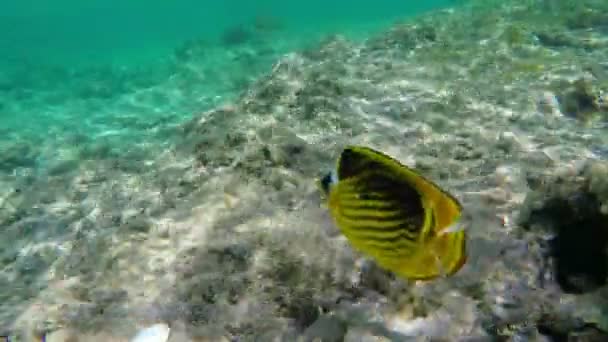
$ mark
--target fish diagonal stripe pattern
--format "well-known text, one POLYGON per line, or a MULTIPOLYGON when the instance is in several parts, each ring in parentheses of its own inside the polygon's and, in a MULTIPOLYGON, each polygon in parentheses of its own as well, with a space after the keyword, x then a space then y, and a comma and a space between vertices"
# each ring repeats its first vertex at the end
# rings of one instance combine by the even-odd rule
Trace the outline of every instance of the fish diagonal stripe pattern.
POLYGON ((406 233, 412 235, 417 235, 420 229, 418 225, 419 221, 415 218, 408 217, 401 212, 394 216, 379 215, 371 213, 368 215, 349 215, 349 212, 344 208, 338 208, 341 222, 353 229, 376 231, 397 231, 406 233))
POLYGON ((365 234, 365 232, 358 231, 358 232, 349 231, 345 232, 345 236, 368 246, 373 246, 378 247, 383 249, 381 250, 389 250, 393 249, 402 251, 406 250, 410 252, 415 250, 418 247, 416 242, 401 236, 397 236, 391 239, 382 239, 375 235, 369 236, 365 234))
POLYGON ((387 240, 402 238, 412 242, 415 242, 418 238, 418 234, 410 229, 407 228, 405 223, 394 225, 379 225, 370 220, 361 222, 350 220, 346 218, 340 219, 340 224, 343 225, 343 231, 347 232, 354 235, 364 235, 374 239, 387 240))
POLYGON ((393 242, 388 242, 367 238, 360 238, 351 234, 345 234, 345 235, 357 250, 369 254, 375 257, 392 258, 399 258, 414 254, 416 250, 416 245, 404 239, 400 239, 393 242))
POLYGON ((363 194, 359 195, 353 195, 350 193, 345 193, 341 187, 337 192, 333 200, 335 206, 339 207, 339 214, 350 219, 369 220, 375 220, 380 223, 385 224, 392 222, 396 225, 406 224, 405 228, 410 231, 415 231, 422 226, 425 216, 424 209, 419 196, 404 196, 394 195, 386 196, 385 200, 379 199, 359 199, 367 196, 363 194))
POLYGON ((339 178, 342 180, 351 180, 350 183, 354 185, 356 190, 361 191, 382 193, 383 194, 389 194, 400 188, 410 188, 415 191, 409 183, 395 177, 396 176, 385 170, 382 170, 379 165, 371 165, 370 169, 366 169, 361 175, 351 176, 344 178, 339 178))
POLYGON ((340 181, 341 193, 345 195, 353 196, 357 199, 363 200, 367 199, 394 202, 411 207, 418 207, 422 211, 421 202, 421 196, 409 183, 391 179, 391 176, 385 175, 384 172, 373 172, 367 177, 351 177, 340 181))
POLYGON ((363 220, 367 219, 378 220, 384 222, 400 222, 404 221, 404 215, 403 211, 398 208, 390 207, 392 208, 384 208, 380 209, 374 208, 368 208, 355 205, 348 206, 343 203, 341 210, 341 215, 353 219, 363 220))
POLYGON ((421 215, 411 215, 402 208, 391 207, 379 209, 369 209, 364 207, 350 206, 339 205, 334 205, 337 216, 339 216, 342 223, 349 229, 355 229, 373 231, 380 233, 388 231, 399 232, 411 240, 415 240, 420 227, 420 222, 425 218, 421 215))
POLYGON ((389 211, 393 210, 397 210, 401 211, 400 207, 400 203, 396 201, 386 200, 375 198, 371 199, 367 196, 349 193, 340 193, 340 204, 345 207, 363 210, 385 210, 389 211), (364 197, 366 198, 359 198, 364 197))

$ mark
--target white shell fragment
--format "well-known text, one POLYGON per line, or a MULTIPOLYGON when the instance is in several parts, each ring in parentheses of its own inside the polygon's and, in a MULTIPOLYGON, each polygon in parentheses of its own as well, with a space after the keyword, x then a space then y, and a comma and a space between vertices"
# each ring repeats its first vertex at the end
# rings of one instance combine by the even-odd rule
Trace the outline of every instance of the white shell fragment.
POLYGON ((130 342, 165 342, 169 339, 170 329, 168 325, 163 323, 159 323, 161 324, 156 324, 139 331, 137 335, 130 342))

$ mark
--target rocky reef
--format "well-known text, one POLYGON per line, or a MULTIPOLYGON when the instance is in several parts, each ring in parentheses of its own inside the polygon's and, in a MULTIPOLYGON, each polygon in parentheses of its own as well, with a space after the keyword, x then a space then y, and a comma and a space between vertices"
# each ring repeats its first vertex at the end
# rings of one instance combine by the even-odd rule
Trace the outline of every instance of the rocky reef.
POLYGON ((526 233, 534 236, 545 251, 544 264, 540 276, 544 286, 556 286, 557 290, 554 299, 547 304, 561 308, 554 312, 561 313, 561 318, 551 313, 544 315, 538 327, 552 336, 567 336, 570 340, 581 332, 569 330, 575 328, 593 331, 595 335, 602 331, 595 340, 605 339, 608 328, 608 317, 605 310, 607 302, 606 282, 608 281, 608 205, 608 164, 604 161, 595 161, 591 160, 560 168, 549 173, 530 176, 530 183, 531 190, 527 195, 519 214, 519 223, 526 233), (564 326, 564 312, 569 312, 571 322, 564 326))
MULTIPOLYGON (((169 341, 297 341, 406 341, 427 338, 439 341, 550 340, 601 341, 608 339, 608 261, 605 249, 608 242, 608 138, 605 120, 577 120, 588 113, 604 111, 608 50, 604 1, 478 1, 406 21, 360 43, 333 36, 317 47, 287 54, 235 100, 200 114, 179 127, 179 139, 162 154, 131 159, 130 167, 115 167, 109 162, 95 172, 83 165, 68 177, 51 176, 52 192, 13 191, 4 195, 11 216, 3 217, 3 240, 22 247, 30 245, 19 233, 43 223, 27 218, 32 211, 56 225, 54 244, 42 244, 18 253, 5 246, 1 260, 0 286, 19 284, 19 296, 6 293, 1 309, 18 308, 0 317, 1 324, 29 336, 46 332, 87 340, 119 340, 154 322, 165 322, 173 328, 169 341), (445 186, 464 203, 468 225, 469 261, 456 276, 431 282, 409 283, 388 274, 354 252, 333 226, 315 188, 315 178, 330 167, 345 144, 363 144, 387 152, 445 186), (73 197, 59 196, 67 184, 73 197)), ((27 152, 2 159, 1 166, 31 162, 27 152)))

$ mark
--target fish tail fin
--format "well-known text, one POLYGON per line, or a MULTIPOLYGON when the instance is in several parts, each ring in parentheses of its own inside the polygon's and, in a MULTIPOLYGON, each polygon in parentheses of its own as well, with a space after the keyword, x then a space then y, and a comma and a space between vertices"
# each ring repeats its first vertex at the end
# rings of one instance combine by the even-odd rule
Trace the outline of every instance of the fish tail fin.
POLYGON ((457 272, 465 263, 467 259, 465 233, 462 229, 456 232, 441 234, 436 237, 432 248, 437 261, 437 266, 442 276, 447 277, 457 272))

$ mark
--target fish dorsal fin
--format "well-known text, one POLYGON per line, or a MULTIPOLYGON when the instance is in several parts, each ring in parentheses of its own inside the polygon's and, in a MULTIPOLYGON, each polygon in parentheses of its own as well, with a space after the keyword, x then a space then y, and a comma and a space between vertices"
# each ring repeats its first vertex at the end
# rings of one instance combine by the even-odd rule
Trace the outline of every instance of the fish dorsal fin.
POLYGON ((400 178, 410 183, 413 180, 421 177, 418 173, 404 165, 395 159, 385 154, 367 147, 357 146, 347 146, 343 151, 338 161, 337 173, 340 180, 359 174, 367 170, 375 169, 376 170, 381 169, 400 176, 400 178))
POLYGON ((377 164, 378 163, 371 150, 363 147, 349 146, 344 149, 339 158, 337 164, 336 171, 339 181, 360 174, 373 164, 377 164))

